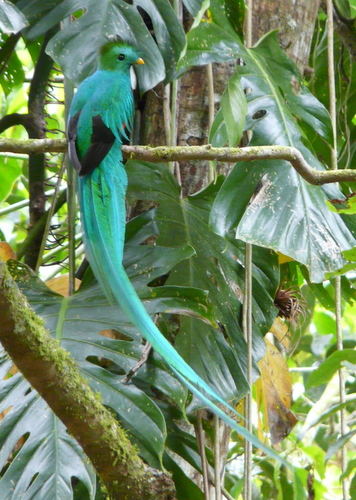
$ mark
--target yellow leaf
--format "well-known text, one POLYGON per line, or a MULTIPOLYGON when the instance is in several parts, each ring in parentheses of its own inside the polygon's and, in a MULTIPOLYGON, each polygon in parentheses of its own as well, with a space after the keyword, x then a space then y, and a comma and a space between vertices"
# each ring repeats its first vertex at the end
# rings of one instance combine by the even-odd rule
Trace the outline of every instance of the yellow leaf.
POLYGON ((5 242, 0 242, 0 259, 1 259, 6 262, 7 260, 12 259, 16 259, 16 255, 15 253, 9 244, 5 242))
POLYGON ((283 346, 287 351, 289 350, 290 346, 290 333, 287 324, 281 319, 282 318, 276 317, 273 324, 270 329, 270 331, 277 339, 283 346))
POLYGON ((260 360, 258 364, 261 374, 262 389, 264 397, 264 403, 267 414, 272 444, 276 444, 283 440, 289 433, 296 423, 297 419, 290 409, 292 402, 292 378, 289 372, 288 367, 282 355, 272 343, 265 339, 267 349, 264 357, 260 360))
POLYGON ((278 261, 280 265, 285 263, 293 261, 294 259, 279 252, 277 252, 278 256, 278 261))
MULTIPOLYGON (((66 297, 68 296, 69 284, 69 274, 65 274, 58 277, 50 279, 51 280, 46 281, 46 285, 53 291, 66 297)), ((76 290, 80 287, 81 281, 77 279, 75 279, 75 290, 76 290)))

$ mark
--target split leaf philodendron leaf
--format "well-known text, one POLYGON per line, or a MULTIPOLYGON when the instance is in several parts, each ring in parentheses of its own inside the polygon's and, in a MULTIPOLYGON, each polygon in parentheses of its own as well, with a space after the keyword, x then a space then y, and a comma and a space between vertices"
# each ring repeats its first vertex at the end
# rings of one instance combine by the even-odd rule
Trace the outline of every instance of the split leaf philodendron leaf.
MULTIPOLYGON (((219 327, 214 329, 200 327, 193 317, 184 318, 184 326, 176 337, 177 349, 201 376, 214 385, 220 381, 216 386, 217 391, 223 390, 226 399, 240 398, 246 390, 245 373, 243 369, 245 365, 245 343, 240 325, 242 293, 244 280, 243 258, 243 246, 234 245, 212 231, 208 225, 208 217, 222 179, 218 178, 217 183, 194 195, 187 198, 181 198, 177 182, 165 165, 129 160, 126 165, 129 180, 128 193, 130 198, 153 201, 160 206, 153 211, 159 235, 157 241, 174 246, 188 244, 196 251, 189 259, 178 264, 171 270, 166 285, 197 287, 207 291, 214 310, 219 327), (212 365, 216 365, 216 374, 211 377, 212 365), (231 371, 228 376, 226 370, 231 371)), ((254 254, 253 283, 254 287, 254 347, 253 354, 257 362, 263 355, 265 348, 260 332, 266 332, 276 316, 276 310, 273 302, 279 279, 278 268, 278 258, 274 253, 264 249, 255 249, 254 254)))
MULTIPOLYGON (((342 195, 335 186, 322 187, 310 185, 301 178, 288 162, 282 160, 274 161, 263 160, 252 162, 239 162, 228 177, 215 200, 210 219, 210 223, 216 232, 225 237, 241 239, 249 243, 273 249, 307 266, 312 281, 321 282, 326 274, 342 268, 345 262, 342 253, 355 245, 355 239, 345 223, 338 215, 326 210, 325 201, 331 197, 337 198, 342 195)), ((237 67, 248 103, 245 128, 251 135, 249 146, 259 146, 267 144, 286 145, 296 147, 312 167, 319 169, 323 167, 305 144, 305 139, 293 115, 297 115, 318 130, 323 137, 327 138, 329 133, 329 117, 319 102, 311 96, 307 115, 300 112, 307 90, 298 96, 288 96, 287 80, 278 76, 278 63, 284 70, 283 75, 299 76, 297 70, 279 49, 273 32, 261 40, 255 48, 248 51, 242 47, 240 51, 244 64, 237 67), (268 56, 268 64, 275 66, 276 81, 267 73, 265 62, 268 56), (327 125, 318 127, 318 121, 327 125)))
MULTIPOLYGON (((147 363, 142 367, 129 384, 123 383, 123 377, 139 360, 143 349, 142 340, 117 305, 113 306, 108 303, 89 271, 79 291, 68 298, 54 293, 24 266, 14 261, 10 262, 10 267, 34 310, 43 317, 50 332, 74 357, 93 390, 100 392, 103 403, 116 412, 123 426, 129 430, 132 439, 138 447, 142 456, 152 467, 161 468, 166 436, 165 422, 150 386, 172 400, 184 411, 187 391, 156 354, 151 355, 147 363)), ((17 458, 0 481, 0 492, 8 483, 17 484, 14 500, 24 494, 34 476, 38 475, 30 490, 42 489, 46 481, 51 484, 52 479, 45 474, 53 475, 54 481, 56 469, 61 469, 63 487, 70 491, 71 476, 78 477, 89 490, 95 490, 95 477, 80 448, 52 414, 45 403, 34 390, 26 397, 30 385, 18 374, 8 379, 0 398, 0 412, 12 407, 4 419, 0 421, 0 439, 2 450, 0 457, 5 463, 19 438, 28 431, 30 437, 18 452, 17 458), (40 465, 44 462, 41 452, 53 456, 53 466, 43 470, 40 465), (32 459, 25 472, 19 465, 27 460, 30 446, 32 459), (8 433, 8 426, 14 426, 14 418, 17 422, 16 433, 8 433), (70 446, 78 456, 68 461, 70 446), (47 447, 38 447, 39 440, 47 443, 47 447), (51 446, 58 451, 57 455, 49 451, 51 446), (65 464, 60 457, 66 457, 65 464)), ((125 264, 132 281, 151 314, 159 312, 169 314, 190 314, 195 317, 203 317, 208 324, 214 324, 214 316, 207 295, 203 290, 180 286, 147 287, 148 283, 165 274, 182 259, 190 257, 195 251, 188 245, 174 248, 140 245, 155 229, 150 215, 143 214, 128 225, 125 264)), ((2 380, 9 371, 11 364, 4 353, 2 380)), ((53 487, 43 498, 53 500, 53 487)), ((59 489, 58 500, 68 497, 59 489)))
POLYGON ((95 472, 78 443, 70 436, 61 421, 54 415, 45 402, 19 373, 4 379, 8 374, 12 364, 5 354, 3 350, 0 350, 0 371, 2 383, 2 388, 0 402, 0 414, 6 410, 6 415, 0 420, 0 468, 3 472, 0 481, 0 490, 4 499, 11 500, 16 500, 20 498, 36 498, 40 497, 45 500, 60 500, 69 498, 67 493, 72 491, 72 478, 75 477, 82 482, 92 499, 97 484, 95 472), (15 456, 6 470, 4 468, 9 458, 15 452, 15 456))
POLYGON ((69 0, 65 2, 57 2, 54 8, 49 8, 49 4, 40 0, 20 0, 19 4, 29 20, 31 27, 27 33, 28 39, 33 40, 47 32, 58 24, 60 20, 64 20, 75 13, 73 22, 64 24, 62 29, 56 33, 47 46, 47 52, 61 67, 66 75, 76 86, 96 69, 98 52, 99 48, 110 38, 118 36, 138 47, 145 62, 144 66, 136 68, 140 85, 140 91, 143 92, 153 87, 163 80, 167 82, 171 81, 175 70, 175 65, 185 45, 185 37, 184 32, 170 3, 166 0, 135 0, 129 3, 118 0, 84 0, 78 4, 76 0, 69 0), (154 38, 150 33, 141 14, 143 10, 152 22, 154 29, 154 38))
MULTIPOLYGON (((215 200, 210 219, 211 226, 218 234, 231 240, 237 238, 252 244, 273 249, 307 266, 312 281, 319 282, 329 273, 342 269, 345 262, 342 252, 356 245, 353 233, 349 229, 350 223, 327 210, 325 204, 328 199, 343 197, 335 186, 313 186, 306 183, 286 161, 265 161, 239 162, 226 180, 215 200)), ((299 70, 280 48, 275 31, 267 34, 251 50, 245 47, 231 26, 226 28, 228 21, 213 16, 216 22, 202 23, 189 33, 187 50, 179 65, 180 71, 193 64, 205 64, 213 62, 225 62, 233 59, 238 60, 237 70, 248 104, 245 126, 249 140, 249 146, 275 145, 292 146, 298 149, 313 168, 322 169, 324 165, 313 155, 311 147, 299 123, 309 127, 324 140, 331 141, 332 135, 331 121, 327 110, 309 91, 304 85, 299 70)), ((210 135, 211 142, 215 145, 223 145, 232 138, 221 107, 217 114, 210 135)))

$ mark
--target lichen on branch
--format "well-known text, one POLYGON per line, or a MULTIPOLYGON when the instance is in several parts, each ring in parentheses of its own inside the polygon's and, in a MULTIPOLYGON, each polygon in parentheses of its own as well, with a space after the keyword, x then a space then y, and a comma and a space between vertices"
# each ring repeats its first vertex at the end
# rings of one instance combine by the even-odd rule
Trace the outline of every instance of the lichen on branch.
MULTIPOLYGON (((307 163, 302 155, 296 148, 287 146, 262 146, 238 148, 223 147, 217 148, 208 145, 202 146, 180 146, 172 147, 126 146, 122 147, 124 158, 146 161, 157 162, 180 161, 199 161, 206 160, 236 163, 241 161, 266 160, 287 160, 302 178, 311 184, 316 185, 338 182, 356 182, 356 170, 351 169, 322 171, 314 169, 307 163)), ((23 140, 0 138, 0 152, 7 152, 29 154, 48 152, 66 152, 66 141, 58 139, 23 140)))

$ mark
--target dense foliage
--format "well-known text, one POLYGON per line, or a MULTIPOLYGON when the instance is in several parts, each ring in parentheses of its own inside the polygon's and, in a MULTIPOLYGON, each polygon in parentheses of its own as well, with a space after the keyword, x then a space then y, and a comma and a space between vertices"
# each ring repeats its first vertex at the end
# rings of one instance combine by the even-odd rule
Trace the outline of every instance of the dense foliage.
MULTIPOLYGON (((345 444, 349 459, 346 475, 350 480, 350 498, 355 498, 354 422, 355 313, 356 223, 352 184, 313 186, 304 181, 286 160, 238 162, 227 177, 220 175, 200 192, 184 198, 169 165, 130 160, 125 163, 129 179, 128 202, 147 201, 150 208, 128 221, 124 264, 131 281, 160 328, 194 369, 227 400, 237 403, 249 391, 246 376, 246 344, 242 329, 245 242, 253 244, 253 371, 256 382, 253 390, 259 439, 275 444, 279 453, 295 467, 293 471, 254 450, 254 498, 340 499, 340 449, 345 444), (344 351, 336 350, 334 276, 341 275, 344 351), (339 405, 337 371, 345 366, 346 403, 339 405), (340 438, 339 413, 342 405, 346 410, 348 433, 340 438)), ((296 147, 314 169, 328 169, 333 134, 328 107, 326 17, 321 11, 316 25, 311 58, 312 76, 305 78, 280 48, 275 31, 268 34, 249 50, 241 40, 245 6, 241 0, 183 1, 194 23, 187 34, 168 0, 109 0, 21 1, 0 3, 0 60, 1 108, 0 131, 5 138, 64 138, 66 112, 74 87, 95 69, 97 50, 106 38, 119 35, 139 46, 146 64, 137 74, 141 95, 163 81, 168 85, 195 65, 239 61, 223 93, 208 139, 215 146, 239 146, 242 136, 250 146, 282 145, 296 147)), ((198 500, 205 497, 184 465, 201 472, 200 448, 186 425, 185 415, 195 424, 198 404, 154 352, 128 384, 122 379, 138 361, 145 345, 118 307, 109 304, 85 264, 78 217, 74 204, 73 171, 64 172, 62 155, 26 155, 0 153, 0 230, 2 257, 9 260, 9 267, 34 310, 43 318, 49 331, 74 358, 90 384, 125 427, 144 460, 152 467, 172 472, 179 499, 198 500), (78 269, 75 293, 68 295, 74 268, 78 269)), ((52 500, 103 498, 94 471, 75 440, 3 352, 0 362, 0 499, 37 498, 52 500)), ((339 119, 337 140, 340 168, 353 168, 355 149, 354 101, 356 94, 352 59, 340 38, 335 34, 335 57, 342 65, 336 81, 339 119)), ((242 440, 234 434, 224 486, 237 499, 242 490, 242 440)), ((353 19, 353 6, 346 2, 335 2, 344 16, 353 19)), ((213 442, 211 422, 205 421, 206 432, 213 442)), ((207 460, 213 465, 213 453, 207 445, 207 460)))

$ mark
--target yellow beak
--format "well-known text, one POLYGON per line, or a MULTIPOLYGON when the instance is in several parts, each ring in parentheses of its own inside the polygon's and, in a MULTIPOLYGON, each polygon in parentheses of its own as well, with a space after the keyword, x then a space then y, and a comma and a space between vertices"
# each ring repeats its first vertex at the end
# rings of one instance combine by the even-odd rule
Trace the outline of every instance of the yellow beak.
POLYGON ((138 60, 134 63, 139 64, 141 64, 139 65, 145 64, 143 59, 142 58, 138 58, 140 59, 136 59, 138 60))

